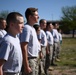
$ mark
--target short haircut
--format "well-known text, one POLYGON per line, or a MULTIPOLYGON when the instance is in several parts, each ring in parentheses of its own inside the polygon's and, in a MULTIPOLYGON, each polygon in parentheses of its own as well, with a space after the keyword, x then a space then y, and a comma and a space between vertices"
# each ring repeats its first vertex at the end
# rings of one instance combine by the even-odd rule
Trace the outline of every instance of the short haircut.
POLYGON ((19 16, 23 17, 24 16, 17 12, 12 12, 8 14, 6 20, 8 26, 10 23, 11 22, 16 22, 17 20, 17 16, 19 16))
POLYGON ((23 15, 17 12, 12 12, 8 14, 6 20, 7 23, 5 31, 6 29, 6 32, 9 27, 10 23, 10 22, 14 22, 14 24, 17 20, 17 16, 19 16, 23 17, 23 15))
POLYGON ((36 32, 40 26, 38 24, 34 24, 34 26, 33 27, 35 28, 36 32))
POLYGON ((0 22, 2 22, 3 20, 7 20, 1 17, 0 18, 0 22))
POLYGON ((56 23, 54 22, 52 24, 54 27, 56 23))
POLYGON ((50 26, 51 23, 52 25, 52 22, 47 22, 46 28, 50 26))
POLYGON ((42 23, 46 20, 45 19, 41 19, 39 22, 40 25, 42 23))
POLYGON ((27 8, 25 12, 25 16, 28 21, 29 14, 30 15, 34 15, 35 11, 39 11, 38 10, 37 8, 29 7, 31 8, 27 8))
POLYGON ((56 24, 59 25, 59 24, 60 23, 56 22, 51 23, 54 25, 52 26, 56 26, 56 24))
POLYGON ((52 22, 47 22, 47 25, 52 24, 52 22))

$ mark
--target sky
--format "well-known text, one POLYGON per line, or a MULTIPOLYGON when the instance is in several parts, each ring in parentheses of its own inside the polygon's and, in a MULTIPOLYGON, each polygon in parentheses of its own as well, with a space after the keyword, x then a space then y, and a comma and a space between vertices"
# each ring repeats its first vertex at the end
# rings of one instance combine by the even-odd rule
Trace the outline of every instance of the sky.
POLYGON ((25 10, 29 7, 33 7, 38 8, 39 17, 39 21, 40 19, 53 20, 60 20, 62 15, 62 7, 71 6, 75 6, 76 4, 76 0, 0 0, 0 12, 3 11, 10 11, 8 12, 16 11, 21 13, 24 17, 25 20, 25 10))

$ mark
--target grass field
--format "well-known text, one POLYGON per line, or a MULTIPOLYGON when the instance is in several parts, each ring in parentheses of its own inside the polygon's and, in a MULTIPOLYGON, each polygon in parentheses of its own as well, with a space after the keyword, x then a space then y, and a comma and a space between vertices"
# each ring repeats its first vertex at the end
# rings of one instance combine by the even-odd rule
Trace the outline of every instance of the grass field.
POLYGON ((62 61, 58 62, 57 61, 58 66, 53 68, 55 69, 49 73, 51 74, 49 75, 76 75, 76 38, 63 38, 63 42, 61 46, 60 60, 62 61))

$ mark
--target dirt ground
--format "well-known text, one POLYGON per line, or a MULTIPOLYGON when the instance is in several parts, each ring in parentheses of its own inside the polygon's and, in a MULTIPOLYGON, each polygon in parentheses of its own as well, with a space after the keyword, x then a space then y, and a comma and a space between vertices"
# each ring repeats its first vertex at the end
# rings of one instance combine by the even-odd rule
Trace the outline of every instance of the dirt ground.
POLYGON ((72 69, 54 69, 53 71, 49 71, 49 75, 76 75, 76 68, 72 69))

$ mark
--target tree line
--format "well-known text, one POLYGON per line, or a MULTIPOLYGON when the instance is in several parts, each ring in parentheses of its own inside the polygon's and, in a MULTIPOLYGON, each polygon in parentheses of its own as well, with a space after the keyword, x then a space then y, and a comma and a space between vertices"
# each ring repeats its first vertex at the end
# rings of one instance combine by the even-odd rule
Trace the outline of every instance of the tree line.
MULTIPOLYGON (((62 10, 62 15, 60 21, 61 23, 60 28, 62 29, 63 33, 68 33, 70 31, 74 32, 72 34, 74 35, 71 37, 74 37, 76 28, 76 6, 72 6, 68 7, 70 6, 64 6, 66 7, 62 7, 61 12, 62 10)), ((6 19, 7 16, 9 12, 8 10, 6 11, 1 11, 0 13, 0 17, 2 17, 6 19)))

